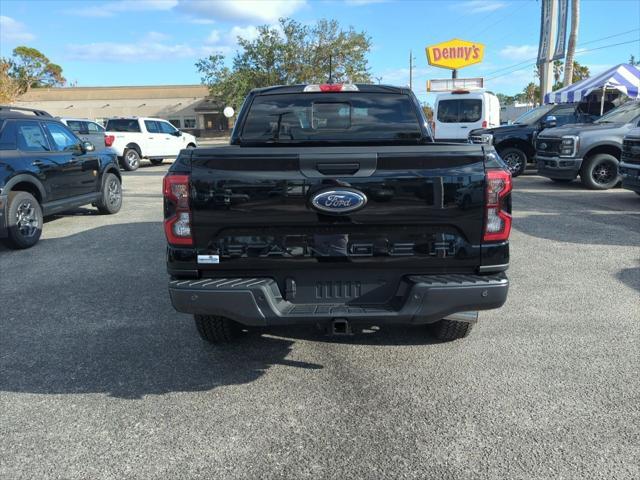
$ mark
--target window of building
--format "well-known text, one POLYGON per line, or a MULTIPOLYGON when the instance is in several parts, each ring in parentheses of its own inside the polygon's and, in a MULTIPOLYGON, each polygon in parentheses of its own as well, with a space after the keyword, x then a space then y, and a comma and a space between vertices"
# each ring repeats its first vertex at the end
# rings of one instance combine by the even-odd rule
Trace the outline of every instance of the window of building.
POLYGON ((196 119, 192 117, 193 118, 184 118, 184 128, 196 128, 196 119))
POLYGON ((168 121, 177 128, 181 128, 181 120, 179 119, 169 119, 168 121))

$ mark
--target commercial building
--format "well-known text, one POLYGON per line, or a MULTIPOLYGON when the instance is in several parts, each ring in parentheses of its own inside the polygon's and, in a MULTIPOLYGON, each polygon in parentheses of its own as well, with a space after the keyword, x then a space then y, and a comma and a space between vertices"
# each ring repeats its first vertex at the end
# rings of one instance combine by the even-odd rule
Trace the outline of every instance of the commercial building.
POLYGON ((103 123, 106 119, 114 117, 133 116, 157 117, 168 120, 177 127, 201 137, 227 135, 231 123, 222 113, 225 105, 210 96, 207 87, 200 85, 165 85, 159 86, 84 87, 56 88, 41 88, 33 89, 15 102, 16 106, 42 109, 55 116, 64 117, 87 118, 103 123))

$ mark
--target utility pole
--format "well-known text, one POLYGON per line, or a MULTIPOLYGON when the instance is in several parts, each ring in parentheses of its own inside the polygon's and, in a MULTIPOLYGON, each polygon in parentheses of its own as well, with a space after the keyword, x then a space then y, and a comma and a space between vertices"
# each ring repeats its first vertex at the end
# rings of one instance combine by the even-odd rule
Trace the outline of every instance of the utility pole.
POLYGON ((413 69, 415 58, 413 57, 412 50, 410 50, 409 61, 409 86, 412 91, 413 81, 413 69))

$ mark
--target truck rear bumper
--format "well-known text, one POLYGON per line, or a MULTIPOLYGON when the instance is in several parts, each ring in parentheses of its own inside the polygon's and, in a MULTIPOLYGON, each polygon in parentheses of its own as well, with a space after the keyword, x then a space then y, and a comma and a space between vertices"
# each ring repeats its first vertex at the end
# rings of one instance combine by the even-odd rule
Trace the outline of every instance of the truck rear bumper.
POLYGON ((504 273, 492 275, 462 275, 458 274, 410 276, 404 280, 396 296, 388 305, 358 305, 353 302, 339 303, 300 304, 289 302, 283 298, 276 282, 270 278, 213 278, 197 280, 172 280, 169 284, 169 290, 174 309, 184 313, 224 316, 247 326, 257 326, 326 323, 336 319, 346 319, 353 323, 372 322, 376 323, 421 324, 431 323, 457 313, 498 308, 505 303, 508 290, 508 280, 504 273))

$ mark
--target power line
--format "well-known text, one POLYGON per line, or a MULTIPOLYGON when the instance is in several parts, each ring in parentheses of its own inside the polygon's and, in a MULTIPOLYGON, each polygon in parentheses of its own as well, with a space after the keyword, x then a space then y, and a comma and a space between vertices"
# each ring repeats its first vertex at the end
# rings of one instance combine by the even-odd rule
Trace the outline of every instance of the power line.
MULTIPOLYGON (((634 29, 616 34, 582 43, 581 46, 592 44, 601 41, 617 37, 638 31, 640 31, 640 28, 634 29)), ((487 74, 488 75, 492 75, 499 72, 506 70, 510 70, 511 68, 519 66, 537 60, 537 57, 531 58, 515 64, 506 67, 502 67, 487 74)))
MULTIPOLYGON (((589 49, 578 51, 576 51, 576 56, 585 53, 603 49, 637 42, 640 41, 640 38, 629 41, 606 45, 589 49)), ((510 74, 536 65, 536 63, 534 62, 519 68, 494 76, 486 78, 486 80, 491 80, 505 76, 510 74)), ((519 63, 507 68, 515 67, 531 60, 519 63)))

